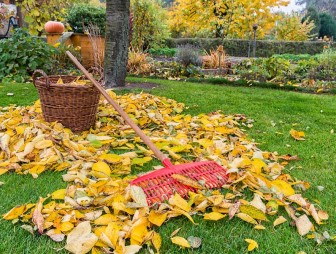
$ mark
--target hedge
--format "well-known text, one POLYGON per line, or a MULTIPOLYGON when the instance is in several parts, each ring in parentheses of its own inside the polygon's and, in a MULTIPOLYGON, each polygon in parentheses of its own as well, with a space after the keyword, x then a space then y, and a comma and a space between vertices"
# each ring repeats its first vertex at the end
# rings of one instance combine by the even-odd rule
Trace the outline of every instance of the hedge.
MULTIPOLYGON (((314 41, 297 42, 287 41, 279 41, 257 40, 256 43, 256 57, 269 57, 275 54, 307 54, 314 55, 322 52, 325 45, 327 45, 326 42, 314 41)), ((171 38, 166 40, 167 47, 171 48, 175 48, 179 45, 187 44, 191 44, 199 47, 208 51, 211 49, 216 49, 219 45, 223 45, 227 54, 231 56, 244 57, 248 57, 248 50, 250 41, 246 40, 235 40, 204 38, 171 38)), ((251 41, 251 47, 250 51, 252 55, 253 48, 253 44, 251 41)), ((332 43, 332 48, 336 48, 336 42, 332 43)))

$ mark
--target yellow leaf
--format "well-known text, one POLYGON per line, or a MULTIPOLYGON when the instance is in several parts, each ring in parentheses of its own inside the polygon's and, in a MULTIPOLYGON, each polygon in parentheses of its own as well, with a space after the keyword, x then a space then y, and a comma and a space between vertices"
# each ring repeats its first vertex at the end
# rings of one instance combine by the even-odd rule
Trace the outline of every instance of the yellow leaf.
POLYGON ((278 211, 279 206, 276 200, 270 200, 266 205, 266 209, 268 214, 271 215, 275 215, 278 211))
POLYGON ((192 218, 189 213, 180 209, 176 208, 175 207, 172 211, 172 213, 176 213, 178 215, 183 215, 187 217, 193 224, 195 224, 194 220, 192 218))
POLYGON ((93 247, 98 240, 98 238, 95 234, 91 232, 91 226, 89 221, 85 221, 78 224, 68 235, 65 247, 65 249, 69 251, 70 252, 78 254, 85 254, 89 252, 93 247))
POLYGON ((184 238, 179 236, 176 236, 171 238, 172 243, 173 243, 182 247, 183 248, 189 248, 191 247, 188 241, 184 238))
POLYGON ((54 143, 50 140, 40 140, 42 141, 38 141, 37 144, 36 142, 34 147, 37 149, 44 149, 52 146, 53 144, 54 143))
POLYGON ((105 214, 101 216, 95 220, 94 219, 94 224, 97 225, 107 225, 111 222, 118 221, 118 219, 115 215, 111 214, 105 214))
POLYGON ((296 140, 306 140, 304 139, 305 135, 303 131, 297 131, 293 129, 290 130, 290 135, 296 140))
POLYGON ((9 170, 9 168, 0 168, 0 175, 2 175, 8 172, 9 170))
POLYGON ((152 160, 152 158, 150 157, 137 158, 139 157, 135 158, 133 158, 131 164, 134 165, 138 165, 142 166, 146 163, 152 160))
POLYGON ((141 205, 145 207, 147 207, 148 206, 146 198, 146 194, 145 193, 141 187, 135 185, 131 185, 130 188, 130 194, 132 198, 136 203, 141 205))
POLYGON ((66 193, 66 189, 60 189, 56 191, 51 194, 52 199, 57 199, 64 200, 66 193))
POLYGON ((214 195, 207 198, 207 199, 212 202, 213 206, 217 206, 221 205, 222 201, 223 203, 224 197, 223 195, 214 195))
POLYGON ((287 221, 287 219, 282 216, 280 216, 273 222, 273 226, 276 227, 276 226, 281 224, 287 221))
POLYGON ((98 161, 92 165, 92 175, 98 178, 105 178, 110 177, 111 173, 111 170, 108 164, 102 161, 98 161))
POLYGON ((254 229, 261 230, 265 230, 266 229, 263 225, 257 224, 259 225, 254 226, 254 229))
POLYGON ((226 199, 233 199, 237 197, 233 194, 231 193, 226 193, 225 198, 226 199))
POLYGON ((278 193, 281 193, 286 196, 290 196, 295 194, 295 190, 291 187, 291 185, 286 182, 282 180, 275 180, 271 182, 272 185, 278 193))
MULTIPOLYGON (((64 84, 64 83, 61 77, 57 80, 57 83, 55 84, 64 84)), ((54 47, 58 47, 58 45, 56 46, 54 47)), ((56 45, 57 44, 56 42, 55 46, 56 45)))
POLYGON ((130 236, 131 241, 131 245, 142 245, 148 232, 147 228, 147 224, 143 223, 141 224, 136 226, 132 229, 131 234, 131 238, 130 236))
POLYGON ((161 247, 162 241, 161 237, 159 233, 154 232, 151 240, 153 245, 157 252, 159 252, 159 251, 161 247))
POLYGON ((249 223, 257 225, 258 224, 257 221, 250 216, 246 214, 242 213, 237 213, 235 216, 249 223))
POLYGON ((99 155, 99 159, 100 159, 112 164, 120 162, 122 158, 120 155, 114 154, 104 154, 100 156, 99 155))
POLYGON ((182 228, 178 228, 172 232, 170 236, 171 238, 176 235, 177 235, 177 234, 181 229, 182 228))
POLYGON ((241 212, 250 216, 255 219, 259 220, 263 220, 268 221, 268 220, 266 216, 262 211, 255 207, 251 205, 241 205, 239 209, 240 209, 241 212))
POLYGON ((169 199, 169 203, 176 206, 184 211, 189 212, 191 209, 191 207, 186 200, 184 200, 178 193, 174 193, 176 194, 169 199))
POLYGON ((153 224, 160 227, 166 219, 167 217, 167 213, 165 212, 166 213, 161 213, 154 210, 151 210, 149 215, 148 220, 153 224))
POLYGON ((245 239, 246 242, 249 243, 248 247, 248 251, 252 251, 256 248, 258 248, 258 243, 255 241, 251 239, 245 239))
POLYGON ((252 171, 257 174, 261 174, 262 173, 262 169, 266 168, 266 163, 262 160, 258 158, 254 158, 252 161, 252 165, 251 170, 252 171))
POLYGON ((74 225, 70 222, 65 222, 61 223, 60 229, 62 232, 66 232, 71 230, 72 228, 73 230, 74 225))
POLYGON ((216 221, 221 219, 225 217, 225 216, 227 216, 217 212, 210 212, 212 213, 207 213, 204 215, 204 219, 207 220, 212 220, 216 221))
POLYGON ((10 211, 3 215, 3 219, 7 220, 11 220, 16 219, 24 213, 26 206, 24 205, 20 205, 22 206, 17 206, 11 209, 10 211))

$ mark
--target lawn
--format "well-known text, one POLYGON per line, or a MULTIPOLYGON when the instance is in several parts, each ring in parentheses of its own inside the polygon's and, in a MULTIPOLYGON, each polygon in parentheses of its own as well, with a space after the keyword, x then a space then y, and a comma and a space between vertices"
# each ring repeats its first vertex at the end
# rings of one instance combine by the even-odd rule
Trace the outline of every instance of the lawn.
MULTIPOLYGON (((128 78, 132 82, 154 82, 158 84, 157 88, 146 91, 156 95, 168 97, 184 103, 189 107, 185 112, 194 115, 220 110, 227 114, 244 114, 249 118, 254 119, 253 128, 244 128, 251 138, 257 142, 262 150, 276 151, 280 154, 288 154, 298 155, 301 160, 289 164, 286 171, 301 180, 305 180, 311 183, 311 187, 304 195, 320 205, 323 209, 328 211, 330 218, 328 222, 317 229, 321 232, 328 231, 330 235, 335 235, 336 222, 335 199, 336 188, 334 183, 336 163, 336 136, 333 132, 336 128, 336 115, 333 111, 336 107, 335 97, 330 95, 315 95, 258 88, 236 87, 189 83, 183 82, 133 78, 128 78), (296 141, 288 134, 291 128, 306 132, 306 141, 296 141), (316 186, 323 186, 324 190, 320 192, 316 186)), ((194 226, 185 218, 172 219, 158 229, 163 238, 162 253, 247 253, 247 245, 244 239, 251 238, 259 242, 259 249, 253 252, 260 253, 297 253, 301 250, 307 253, 333 253, 335 248, 335 241, 316 245, 314 241, 300 236, 296 231, 295 227, 290 226, 286 223, 274 229, 271 222, 267 224, 267 229, 263 231, 254 230, 253 226, 237 219, 229 221, 225 219, 218 222, 204 221, 200 216, 194 216, 195 221, 200 224, 194 226), (191 235, 201 237, 203 242, 202 247, 197 250, 181 250, 177 245, 172 245, 169 239, 170 234, 179 227, 183 227, 178 235, 186 237, 191 235)), ((0 215, 17 205, 28 202, 36 202, 39 196, 44 196, 59 188, 65 187, 66 183, 62 182, 61 173, 55 173, 47 172, 34 179, 30 176, 7 174, 0 176, 0 181, 6 183, 0 187, 0 215)), ((62 248, 64 244, 58 244, 54 243, 46 237, 34 237, 16 225, 0 220, 0 253, 53 253, 55 248, 62 248)), ((0 106, 5 106, 12 103, 23 105, 31 104, 38 96, 32 84, 0 84, 0 106), (7 93, 15 94, 7 97, 7 93)), ((123 93, 128 91, 122 90, 117 93, 123 93)), ((59 253, 67 253, 62 249, 59 253)), ((145 250, 141 253, 149 253, 145 250)))

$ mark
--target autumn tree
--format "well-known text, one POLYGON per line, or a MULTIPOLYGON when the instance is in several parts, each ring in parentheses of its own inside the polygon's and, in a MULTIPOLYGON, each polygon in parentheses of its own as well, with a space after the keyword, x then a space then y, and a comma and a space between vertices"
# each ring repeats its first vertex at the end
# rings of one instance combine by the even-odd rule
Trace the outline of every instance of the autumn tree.
POLYGON ((125 84, 127 59, 128 57, 129 38, 130 22, 129 23, 130 16, 130 0, 106 0, 106 24, 105 47, 104 73, 105 79, 105 86, 107 87, 124 86, 125 84))
POLYGON ((275 24, 278 15, 272 12, 272 8, 287 5, 289 1, 283 0, 257 0, 253 1, 247 0, 188 0, 176 0, 170 11, 170 15, 169 24, 173 34, 184 36, 205 36, 239 38, 249 38, 253 24, 258 24, 258 37, 262 38, 275 24))
POLYGON ((279 21, 275 29, 274 28, 275 33, 275 37, 277 40, 290 41, 305 41, 317 35, 318 34, 312 34, 311 32, 315 27, 314 22, 307 19, 302 22, 302 18, 297 14, 294 13, 290 15, 283 15, 283 16, 279 21))

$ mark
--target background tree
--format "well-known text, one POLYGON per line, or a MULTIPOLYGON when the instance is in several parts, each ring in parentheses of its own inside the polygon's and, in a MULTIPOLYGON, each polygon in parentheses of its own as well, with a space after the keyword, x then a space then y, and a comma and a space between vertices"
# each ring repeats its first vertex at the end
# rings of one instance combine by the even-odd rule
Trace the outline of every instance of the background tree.
POLYGON ((258 37, 262 38, 275 24, 278 15, 272 12, 272 8, 286 5, 289 3, 284 0, 229 0, 225 1, 219 0, 176 0, 170 12, 169 24, 174 35, 191 36, 208 36, 217 37, 242 38, 249 39, 253 24, 258 24, 258 37))
POLYGON ((125 86, 126 70, 128 56, 130 21, 130 0, 106 0, 106 24, 105 47, 104 74, 105 78, 105 82, 106 87, 125 86))
POLYGON ((278 23, 274 30, 275 32, 275 39, 279 40, 288 41, 304 41, 308 40, 312 37, 318 35, 316 34, 311 34, 311 32, 315 27, 314 22, 308 19, 302 22, 301 21, 301 17, 297 14, 292 13, 294 14, 288 15, 284 15, 278 23))
POLYGON ((335 40, 336 38, 336 20, 330 15, 326 13, 323 13, 319 15, 320 23, 319 37, 323 37, 326 36, 330 38, 333 37, 335 40))
POLYGON ((131 11, 133 16, 132 23, 132 38, 131 45, 133 49, 140 50, 145 50, 150 47, 154 47, 161 46, 164 42, 165 39, 169 37, 169 33, 168 26, 166 22, 167 18, 166 10, 162 8, 161 3, 156 0, 131 0, 131 11))
POLYGON ((319 15, 317 11, 314 7, 309 7, 306 14, 302 20, 302 23, 307 20, 312 21, 314 22, 315 28, 310 31, 311 35, 318 35, 320 30, 320 20, 319 15))
POLYGON ((336 18, 336 4, 335 0, 298 0, 297 3, 300 4, 305 4, 307 9, 311 7, 315 8, 319 13, 326 12, 328 13, 335 18, 336 18))

